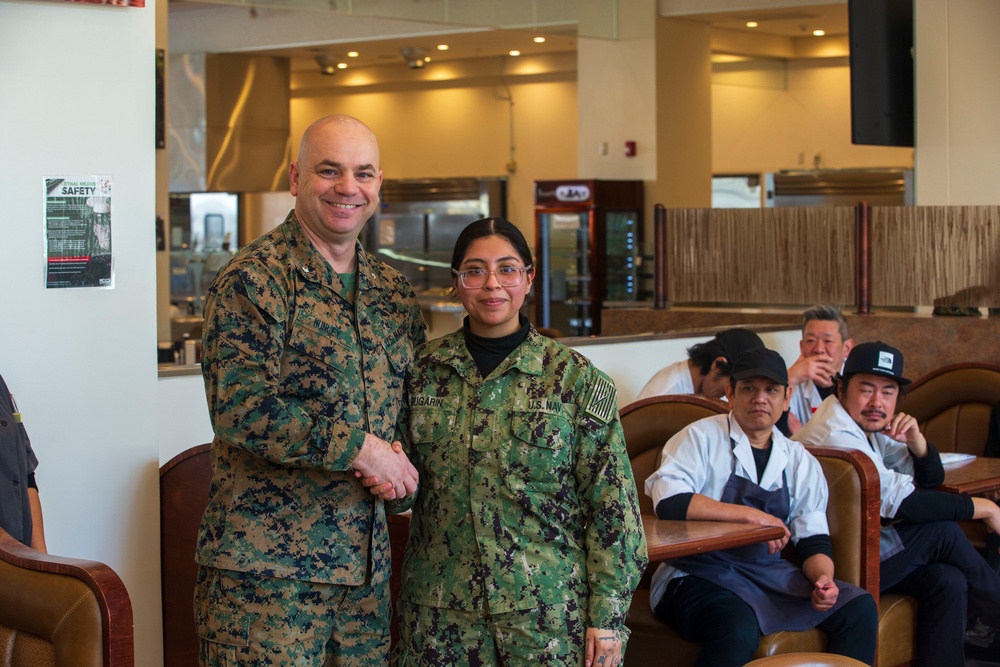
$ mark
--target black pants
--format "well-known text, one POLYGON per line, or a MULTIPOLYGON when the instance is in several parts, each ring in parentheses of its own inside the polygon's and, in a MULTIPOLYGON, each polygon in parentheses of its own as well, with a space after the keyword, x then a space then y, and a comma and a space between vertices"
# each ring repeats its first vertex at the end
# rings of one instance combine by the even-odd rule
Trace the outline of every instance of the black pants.
POLYGON ((921 667, 961 667, 965 664, 964 643, 967 616, 969 609, 995 628, 1000 620, 1000 577, 974 548, 956 523, 947 521, 916 524, 897 524, 896 528, 904 545, 904 550, 881 563, 881 591, 915 596, 919 601, 916 666, 921 667))
POLYGON ((986 540, 986 547, 984 555, 988 563, 993 570, 1000 573, 1000 534, 994 533, 988 533, 986 540))
MULTIPOLYGON (((671 624, 685 640, 699 642, 702 646, 694 667, 740 667, 753 659, 761 638, 761 631, 754 610, 734 593, 708 580, 692 575, 671 581, 665 594, 654 610, 657 616, 671 624)), ((878 623, 877 608, 871 595, 856 597, 816 626, 828 634, 827 652, 848 656, 870 665, 874 664, 878 623)))

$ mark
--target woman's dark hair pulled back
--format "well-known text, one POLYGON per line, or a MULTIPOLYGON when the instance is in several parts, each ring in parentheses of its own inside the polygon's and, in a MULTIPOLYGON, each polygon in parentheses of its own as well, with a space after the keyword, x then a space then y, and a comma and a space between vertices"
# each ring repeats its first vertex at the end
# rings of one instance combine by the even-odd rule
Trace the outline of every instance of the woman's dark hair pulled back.
POLYGON ((498 217, 475 220, 463 229, 456 240, 451 263, 453 269, 459 269, 469 246, 475 240, 492 236, 500 236, 509 242, 527 267, 533 264, 532 255, 529 247, 521 231, 507 219, 498 217))

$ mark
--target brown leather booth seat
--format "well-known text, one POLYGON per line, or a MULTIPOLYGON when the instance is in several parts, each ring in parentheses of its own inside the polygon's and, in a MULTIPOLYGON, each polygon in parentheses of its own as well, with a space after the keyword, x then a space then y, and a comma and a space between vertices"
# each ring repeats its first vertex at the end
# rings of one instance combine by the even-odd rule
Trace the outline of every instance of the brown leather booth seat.
POLYGON ((1000 366, 980 363, 967 363, 946 366, 929 373, 913 382, 904 399, 900 402, 899 409, 915 417, 925 437, 942 452, 955 452, 982 455, 988 431, 990 412, 993 406, 1000 401, 1000 366))
MULTIPOLYGON (((977 363, 964 363, 942 367, 914 381, 900 405, 900 409, 916 418, 923 434, 941 452, 956 452, 982 456, 987 437, 991 410, 1000 400, 1000 365, 977 363)), ((981 521, 962 522, 962 528, 974 546, 981 550, 986 547, 986 530, 981 521)))
POLYGON ((212 474, 209 443, 189 448, 174 457, 160 468, 160 508, 161 592, 164 667, 195 667, 198 663, 199 644, 194 621, 194 590, 198 568, 195 558, 197 536, 202 516, 207 505, 212 474))
MULTIPOLYGON (((879 482, 874 464, 859 451, 818 447, 810 449, 820 462, 829 486, 831 499, 827 510, 838 578, 866 589, 879 601, 879 482)), ((659 453, 666 440, 690 422, 726 410, 725 404, 694 396, 670 396, 645 399, 621 409, 621 416, 627 447, 640 494, 640 504, 644 513, 653 513, 651 500, 642 492, 644 480, 657 468, 659 453)), ((649 606, 648 576, 657 566, 652 563, 631 604, 627 623, 631 631, 626 657, 629 664, 682 666, 694 664, 700 646, 684 640, 667 624, 655 617, 649 606)), ((912 660, 915 635, 915 600, 887 595, 880 603, 879 646, 879 665, 889 667, 912 660)), ((826 648, 826 635, 816 629, 805 632, 781 632, 763 637, 756 656, 760 658, 779 654, 821 652, 826 648)))
POLYGON ((115 572, 102 563, 47 555, 31 550, 0 529, 0 667, 131 667, 134 663, 132 608, 125 586, 115 572))

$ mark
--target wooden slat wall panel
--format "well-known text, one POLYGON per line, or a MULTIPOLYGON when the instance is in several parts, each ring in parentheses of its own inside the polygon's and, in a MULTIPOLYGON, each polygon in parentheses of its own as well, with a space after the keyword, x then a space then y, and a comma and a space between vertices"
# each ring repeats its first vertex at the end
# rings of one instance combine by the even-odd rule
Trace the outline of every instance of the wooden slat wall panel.
POLYGON ((854 304, 854 243, 855 209, 851 207, 803 207, 768 209, 667 209, 667 299, 673 302, 683 302, 794 305, 830 302, 841 304, 854 304))
POLYGON ((1000 307, 1000 207, 994 206, 929 207, 871 207, 871 301, 873 305, 892 306, 934 305, 936 299, 950 297, 948 305, 971 307, 1000 307))

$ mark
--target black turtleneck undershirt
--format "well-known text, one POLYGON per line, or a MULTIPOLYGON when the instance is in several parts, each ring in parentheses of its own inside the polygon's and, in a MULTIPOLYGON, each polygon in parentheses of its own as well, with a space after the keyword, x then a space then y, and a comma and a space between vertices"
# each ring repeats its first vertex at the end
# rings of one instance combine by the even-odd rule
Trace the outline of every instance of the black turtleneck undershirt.
POLYGON ((474 360, 481 374, 485 378, 515 349, 525 340, 530 330, 530 323, 524 315, 519 314, 520 328, 514 333, 504 336, 493 338, 482 337, 472 333, 469 324, 469 318, 466 317, 463 324, 466 346, 474 360))

